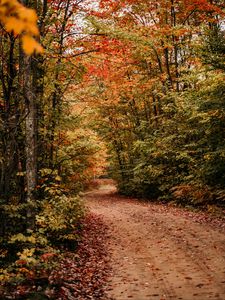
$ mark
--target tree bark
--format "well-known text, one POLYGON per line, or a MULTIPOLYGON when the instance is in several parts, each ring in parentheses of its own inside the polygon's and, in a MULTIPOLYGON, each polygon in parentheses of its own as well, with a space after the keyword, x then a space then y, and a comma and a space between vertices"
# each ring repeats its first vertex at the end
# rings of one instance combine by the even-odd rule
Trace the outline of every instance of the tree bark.
POLYGON ((37 179, 37 174, 36 143, 36 107, 34 94, 33 89, 32 71, 31 64, 32 58, 25 55, 23 57, 24 89, 25 107, 26 116, 25 123, 25 131, 26 153, 26 182, 27 194, 26 201, 28 205, 27 214, 28 225, 27 223, 28 228, 34 228, 34 216, 35 212, 33 208, 35 201, 34 195, 33 193, 36 185, 37 179))
MULTIPOLYGON (((36 151, 37 143, 36 112, 36 107, 34 90, 33 83, 32 57, 25 54, 21 52, 21 63, 23 83, 23 94, 25 102, 25 111, 26 115, 25 122, 25 142, 26 164, 26 203, 28 204, 27 209, 27 228, 33 229, 35 225, 35 203, 34 190, 36 186, 37 182, 37 155, 36 151)), ((30 6, 28 1, 24 0, 21 2, 25 5, 30 6)))

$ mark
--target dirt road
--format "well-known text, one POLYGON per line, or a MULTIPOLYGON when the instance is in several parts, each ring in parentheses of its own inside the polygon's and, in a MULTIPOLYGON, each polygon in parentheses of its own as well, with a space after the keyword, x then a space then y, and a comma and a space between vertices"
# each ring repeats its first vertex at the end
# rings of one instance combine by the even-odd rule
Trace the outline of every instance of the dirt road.
POLYGON ((105 185, 98 190, 88 193, 86 197, 87 204, 92 212, 102 216, 111 229, 111 238, 109 242, 112 253, 112 264, 113 270, 107 294, 115 300, 125 300, 129 299, 140 300, 159 300, 176 299, 190 300, 225 299, 225 229, 221 221, 214 223, 206 220, 200 214, 190 213, 182 209, 149 203, 141 202, 116 195, 114 185, 105 185))

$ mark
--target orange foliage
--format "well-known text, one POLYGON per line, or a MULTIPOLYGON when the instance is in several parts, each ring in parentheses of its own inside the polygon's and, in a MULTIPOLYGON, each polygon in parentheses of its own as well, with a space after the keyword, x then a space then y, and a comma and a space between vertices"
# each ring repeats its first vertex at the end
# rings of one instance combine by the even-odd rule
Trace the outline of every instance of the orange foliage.
POLYGON ((22 35, 22 43, 24 52, 28 55, 31 55, 34 51, 39 53, 43 52, 43 48, 41 46, 32 36, 39 36, 39 31, 37 25, 37 16, 35 10, 31 9, 25 7, 16 0, 0 0, 0 20, 4 25, 6 31, 11 32, 16 36, 18 35, 22 35))

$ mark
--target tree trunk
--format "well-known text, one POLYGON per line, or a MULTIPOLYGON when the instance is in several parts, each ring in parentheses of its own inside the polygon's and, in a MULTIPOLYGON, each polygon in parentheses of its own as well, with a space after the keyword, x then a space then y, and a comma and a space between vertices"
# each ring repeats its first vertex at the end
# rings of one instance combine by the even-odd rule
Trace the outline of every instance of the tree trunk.
POLYGON ((26 135, 25 139, 26 145, 26 176, 27 198, 27 202, 29 207, 27 211, 28 227, 33 229, 34 223, 34 211, 33 207, 34 203, 34 197, 33 193, 36 185, 37 177, 37 171, 36 162, 37 164, 36 155, 36 108, 33 90, 32 77, 31 58, 25 55, 23 61, 24 83, 24 94, 26 109, 25 107, 26 115, 25 125, 26 131, 26 135))
MULTIPOLYGON (((26 193, 27 213, 27 228, 33 229, 35 225, 35 203, 34 190, 36 186, 37 182, 37 155, 36 151, 37 143, 36 112, 36 108, 35 95, 34 91, 33 82, 32 57, 24 54, 20 48, 21 60, 21 66, 20 64, 23 87, 23 95, 25 102, 25 111, 26 115, 25 120, 25 143, 26 165, 26 193)), ((21 1, 24 5, 31 6, 27 0, 21 1)))

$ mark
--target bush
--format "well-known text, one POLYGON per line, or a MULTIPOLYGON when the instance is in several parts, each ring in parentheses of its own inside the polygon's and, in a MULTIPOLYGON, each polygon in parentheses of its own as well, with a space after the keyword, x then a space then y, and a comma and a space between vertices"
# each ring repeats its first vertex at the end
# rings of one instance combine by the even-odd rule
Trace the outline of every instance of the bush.
POLYGON ((195 185, 185 184, 181 184, 183 185, 176 186, 171 189, 171 191, 177 203, 187 206, 203 206, 214 203, 214 196, 211 190, 207 186, 195 185))
POLYGON ((74 248, 78 238, 78 233, 80 228, 80 224, 81 220, 84 216, 84 206, 80 198, 76 197, 69 197, 63 194, 61 195, 57 195, 50 200, 45 200, 41 202, 41 211, 36 217, 36 221, 40 232, 45 235, 53 244, 57 245, 62 244, 67 246, 70 248, 74 248))

